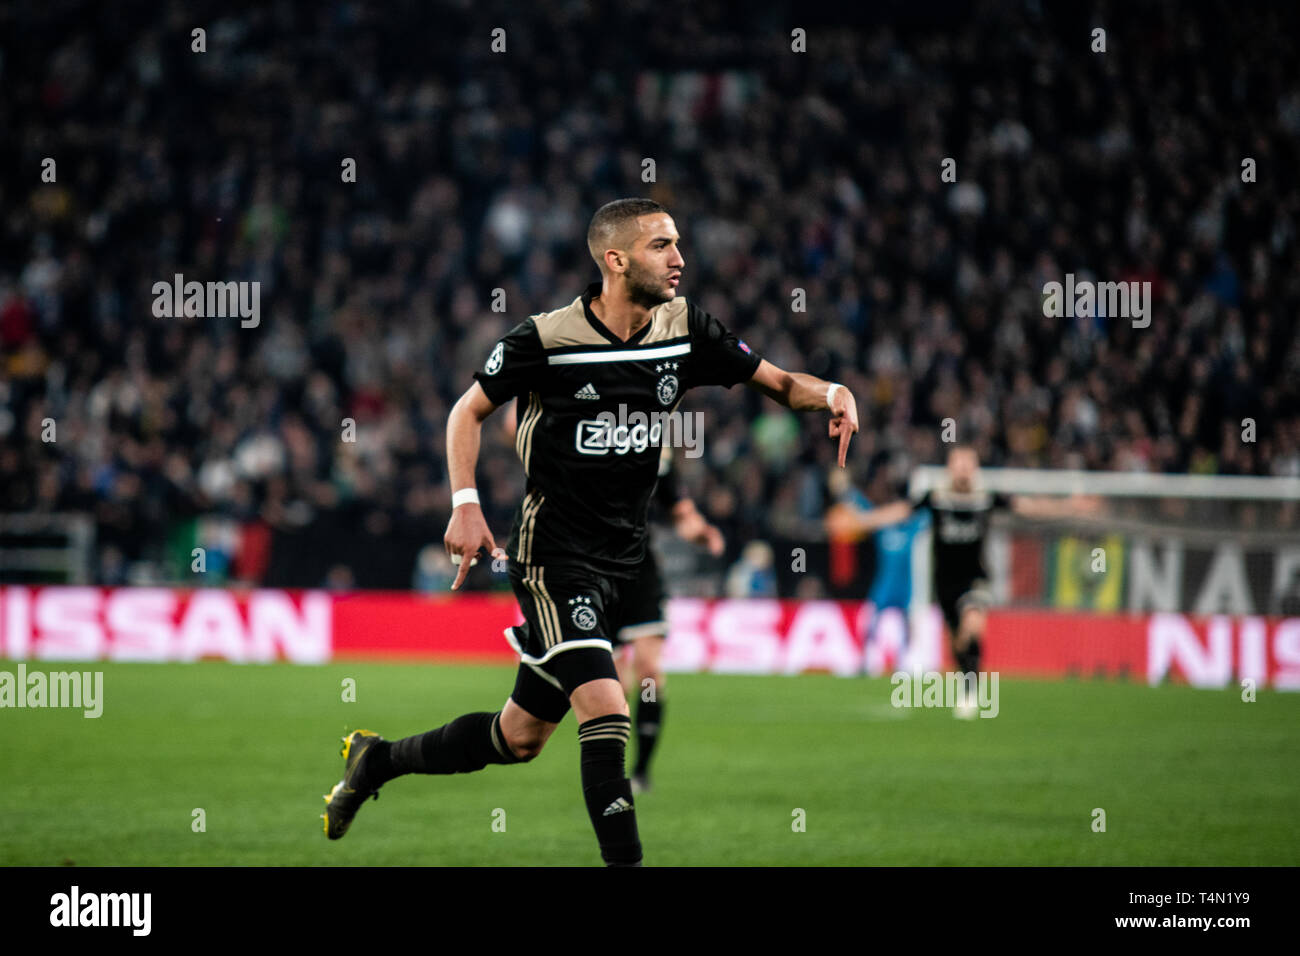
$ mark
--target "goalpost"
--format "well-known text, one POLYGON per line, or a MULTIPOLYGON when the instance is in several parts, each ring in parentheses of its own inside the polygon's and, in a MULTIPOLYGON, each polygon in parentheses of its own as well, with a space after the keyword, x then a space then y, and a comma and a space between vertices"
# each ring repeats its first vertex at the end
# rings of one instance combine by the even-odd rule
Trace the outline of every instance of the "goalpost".
MULTIPOLYGON (((1300 615, 1300 477, 1239 477, 1007 468, 983 468, 976 482, 980 488, 1010 495, 1053 496, 1087 495, 1101 500, 1099 511, 1060 519, 1026 519, 995 512, 987 539, 985 559, 996 607, 1039 608, 1114 613, 1174 612, 1191 614, 1300 615)), ((909 616, 914 629, 922 622, 932 601, 931 530, 916 535, 912 550, 913 594, 909 616)), ((909 496, 914 499, 944 481, 945 468, 922 465, 910 475, 909 496)))

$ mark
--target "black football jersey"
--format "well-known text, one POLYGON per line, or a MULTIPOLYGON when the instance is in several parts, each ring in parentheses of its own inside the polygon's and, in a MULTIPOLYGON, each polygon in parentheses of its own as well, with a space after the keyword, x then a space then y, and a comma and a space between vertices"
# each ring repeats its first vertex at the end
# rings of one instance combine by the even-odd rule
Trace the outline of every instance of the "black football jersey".
POLYGON ((497 343, 475 378, 494 405, 520 399, 516 449, 527 475, 526 494, 514 520, 509 546, 510 558, 527 565, 578 561, 599 572, 631 575, 645 556, 647 506, 656 483, 662 444, 680 442, 683 413, 673 415, 686 389, 707 385, 731 386, 751 379, 761 358, 711 315, 679 296, 653 309, 650 322, 627 341, 621 341, 591 313, 590 301, 600 293, 601 283, 593 283, 567 307, 527 318, 497 343))
POLYGON ((983 552, 991 514, 994 509, 1009 507, 1009 498, 977 488, 968 493, 960 493, 942 486, 925 493, 913 503, 916 508, 928 507, 932 514, 932 564, 936 591, 942 593, 968 588, 971 582, 987 576, 983 561, 983 552))

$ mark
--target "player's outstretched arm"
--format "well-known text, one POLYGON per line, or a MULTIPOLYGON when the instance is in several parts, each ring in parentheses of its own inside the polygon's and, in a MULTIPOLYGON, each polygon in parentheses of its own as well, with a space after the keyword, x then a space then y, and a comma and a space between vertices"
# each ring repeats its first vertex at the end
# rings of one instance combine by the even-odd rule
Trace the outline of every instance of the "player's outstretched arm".
POLYGON ((825 381, 805 373, 792 373, 783 370, 763 359, 748 384, 784 406, 799 411, 830 410, 829 437, 839 439, 838 460, 839 467, 845 467, 851 437, 859 428, 856 400, 846 386, 825 381))
POLYGON ((869 533, 907 520, 912 513, 912 506, 907 500, 899 500, 886 505, 869 510, 855 510, 847 516, 837 513, 837 517, 832 520, 828 514, 828 526, 835 523, 837 530, 842 522, 846 530, 852 530, 861 533, 869 533))
POLYGON ((709 523, 700 512, 691 498, 682 498, 677 501, 672 510, 672 516, 676 533, 684 540, 705 548, 716 558, 725 551, 725 541, 720 530, 709 523))
POLYGON ((1064 499, 1038 496, 1015 495, 1011 500, 1012 511, 1019 517, 1044 519, 1065 518, 1083 515, 1092 515, 1100 511, 1101 505, 1100 499, 1094 496, 1076 495, 1064 499))
POLYGON ((497 547, 485 520, 477 496, 474 474, 479 453, 483 421, 497 408, 486 395, 479 383, 475 382, 457 402, 450 413, 447 430, 447 453, 450 482, 453 493, 453 510, 444 539, 444 545, 453 563, 459 565, 457 576, 451 587, 455 591, 462 584, 480 549, 484 549, 495 557, 505 557, 505 552, 497 547))

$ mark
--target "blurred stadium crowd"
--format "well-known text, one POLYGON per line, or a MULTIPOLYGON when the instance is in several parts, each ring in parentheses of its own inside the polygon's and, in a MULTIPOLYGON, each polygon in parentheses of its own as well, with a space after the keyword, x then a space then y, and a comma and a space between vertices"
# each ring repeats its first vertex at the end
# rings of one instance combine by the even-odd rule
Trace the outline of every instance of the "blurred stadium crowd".
MULTIPOLYGON (((578 4, 547 0, 522 6, 274 1, 238 12, 209 4, 16 4, 0 10, 0 163, 0 509, 86 512, 94 514, 99 545, 95 575, 103 583, 176 577, 185 569, 166 557, 177 525, 207 517, 241 529, 229 576, 279 585, 409 586, 419 548, 440 542, 449 508, 443 437, 448 410, 501 333, 528 315, 566 305, 597 275, 583 241, 591 212, 613 197, 648 194, 674 212, 687 262, 682 290, 777 364, 844 382, 858 395, 864 424, 852 460, 884 464, 897 481, 915 464, 940 461, 939 422, 953 417, 992 465, 1300 475, 1300 178, 1300 81, 1289 46, 1300 19, 1295 5, 1114 5, 1090 14, 1025 4, 938 5, 925 16, 888 3, 868 22, 838 25, 789 4, 736 20, 721 3, 611 5, 593 17, 578 4), (1081 279, 1151 281, 1156 304, 1149 329, 1122 320, 1043 318, 1042 286, 1069 272, 1081 279), (234 319, 154 318, 151 286, 178 273, 193 281, 259 280, 263 317, 255 330, 234 319), (1091 52, 1091 28, 1107 27, 1107 53, 1091 52), (790 52, 794 26, 807 28, 807 53, 790 52), (206 53, 191 53, 192 28, 206 28, 206 53), (943 158, 956 159, 956 184, 940 181, 943 158), (57 160, 57 182, 41 182, 43 158, 57 160), (356 159, 356 183, 340 181, 343 158, 356 159), (1256 419, 1257 441, 1242 442, 1242 419, 1256 419), (506 52, 490 50, 495 26, 506 29, 506 52), (1257 182, 1242 183, 1244 158, 1256 161, 1257 182), (340 440, 345 417, 357 422, 355 443, 340 440), (505 290, 506 313, 492 312, 493 289, 505 290), (643 159, 654 159, 655 183, 642 182, 643 159), (42 441, 43 419, 56 422, 56 441, 42 441)), ((703 458, 683 464, 684 483, 727 536, 732 562, 751 539, 819 534, 833 447, 819 418, 802 420, 742 389, 693 391, 684 406, 707 412, 703 458)), ((478 474, 493 531, 503 540, 524 480, 510 440, 492 421, 478 474)))

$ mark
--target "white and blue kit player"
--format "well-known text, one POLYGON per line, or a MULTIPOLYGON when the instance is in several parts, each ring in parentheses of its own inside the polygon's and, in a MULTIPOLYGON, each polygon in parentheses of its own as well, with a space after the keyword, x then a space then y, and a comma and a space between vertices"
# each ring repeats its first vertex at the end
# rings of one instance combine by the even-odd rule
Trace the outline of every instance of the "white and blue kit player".
MULTIPOLYGON (((871 609, 864 645, 864 671, 872 674, 882 672, 880 660, 892 650, 899 662, 908 647, 907 614, 912 598, 912 549, 916 536, 930 526, 929 510, 918 510, 903 521, 879 528, 874 534, 875 568, 871 586, 867 596, 871 609), (884 634, 887 646, 880 646, 884 634)), ((876 507, 868 496, 855 488, 850 488, 843 502, 859 514, 866 514, 876 507)), ((885 494, 886 502, 893 497, 885 494)))

